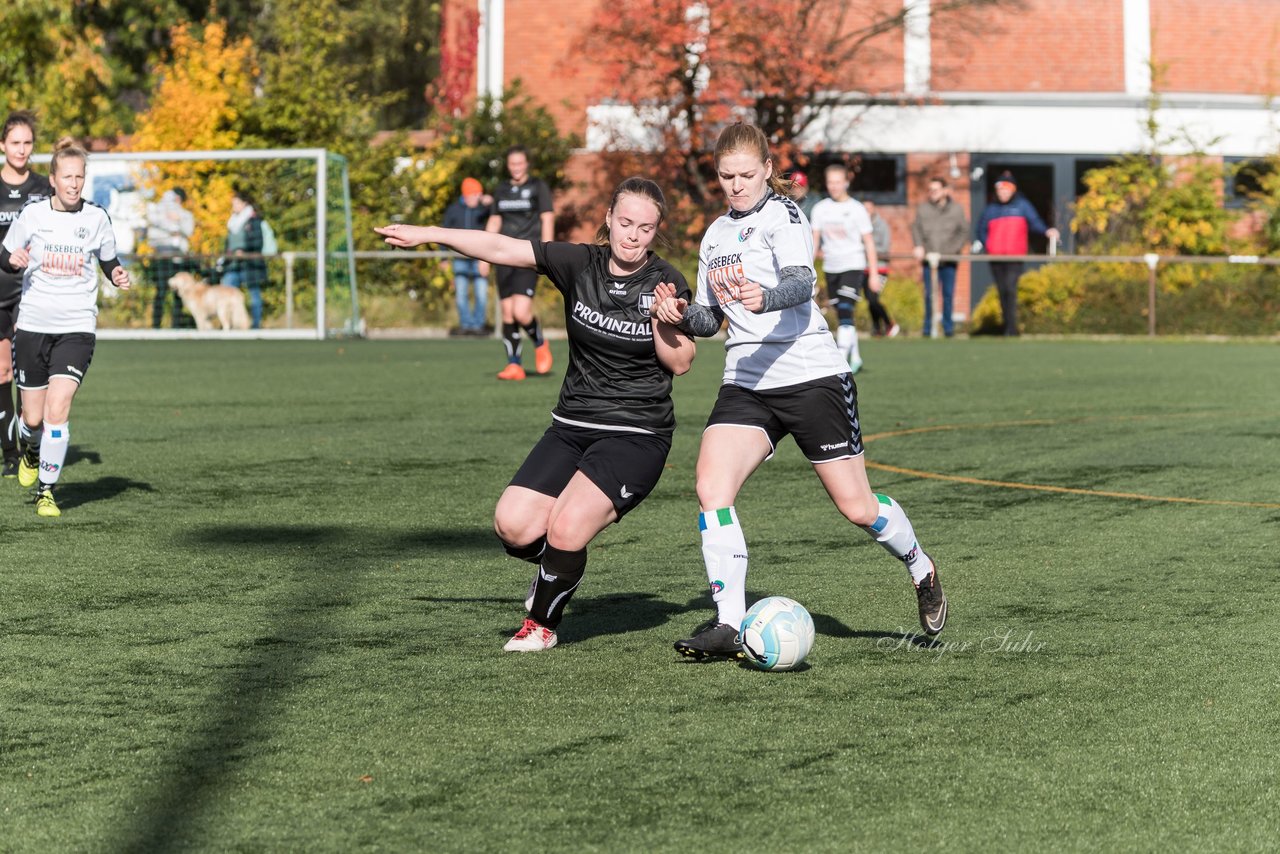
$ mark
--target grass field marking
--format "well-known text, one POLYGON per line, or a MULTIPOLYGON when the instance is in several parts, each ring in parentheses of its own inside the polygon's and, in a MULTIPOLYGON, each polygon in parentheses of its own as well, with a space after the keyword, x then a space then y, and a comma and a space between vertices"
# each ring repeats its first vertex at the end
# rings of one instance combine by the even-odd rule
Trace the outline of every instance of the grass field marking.
MULTIPOLYGON (((1032 484, 985 479, 923 471, 868 461, 864 462, 867 468, 928 479, 1001 488, 1083 495, 1129 500, 1204 505, 1280 509, 1280 503, 1249 502, 1220 499, 1202 499, 1177 496, 1158 496, 1145 494, 1075 488, 1041 484, 1032 484)), ((1107 418, 1087 417, 1064 419, 1033 419, 1014 421, 965 424, 938 425, 883 432, 863 437, 864 444, 881 439, 936 432, 1022 426, 1051 426, 1061 423, 1082 423, 1094 420, 1142 420, 1158 417, 1196 417, 1214 413, 1181 413, 1175 416, 1161 415, 1116 416, 1107 418)))

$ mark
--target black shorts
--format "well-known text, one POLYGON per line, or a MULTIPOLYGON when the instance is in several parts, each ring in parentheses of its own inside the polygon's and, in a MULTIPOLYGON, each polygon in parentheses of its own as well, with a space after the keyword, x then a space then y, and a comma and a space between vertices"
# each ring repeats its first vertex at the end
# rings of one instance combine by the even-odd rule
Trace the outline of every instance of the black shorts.
POLYGON ((504 299, 514 296, 526 296, 533 299, 536 289, 538 274, 536 270, 530 269, 495 265, 495 277, 499 298, 504 299))
POLYGON ((0 340, 12 339, 15 329, 18 306, 16 303, 11 306, 0 306, 0 340))
POLYGON ((847 301, 855 303, 861 300, 867 284, 868 275, 866 270, 850 270, 837 273, 826 273, 827 287, 829 299, 833 302, 847 301))
POLYGON ((41 333, 19 330, 15 333, 14 344, 16 353, 15 370, 18 388, 36 390, 46 388, 52 377, 66 377, 78 383, 82 382, 91 362, 97 337, 93 334, 81 332, 65 333, 41 333))
MULTIPOLYGON (((858 456, 864 452, 857 407, 857 391, 851 374, 845 373, 781 388, 757 391, 730 384, 722 385, 706 427, 725 425, 755 427, 764 431, 773 449, 788 434, 792 435, 801 451, 810 462, 821 463, 858 456)), ((715 440, 704 432, 703 442, 715 440)))
POLYGON ((577 471, 582 471, 611 501, 620 519, 637 506, 655 487, 663 471, 671 445, 669 438, 657 435, 586 428, 554 422, 532 450, 512 480, 511 485, 523 487, 557 498, 577 471))

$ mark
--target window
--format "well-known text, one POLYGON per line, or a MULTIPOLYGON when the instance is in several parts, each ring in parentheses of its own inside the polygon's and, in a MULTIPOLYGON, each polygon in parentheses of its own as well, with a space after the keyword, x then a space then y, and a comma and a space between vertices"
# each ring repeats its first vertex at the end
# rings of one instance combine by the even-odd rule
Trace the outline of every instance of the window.
POLYGON ((824 171, 827 166, 834 163, 844 164, 849 168, 851 181, 850 194, 855 199, 872 201, 879 205, 906 205, 906 157, 901 154, 854 154, 838 152, 823 152, 810 155, 804 172, 809 179, 811 190, 825 197, 824 171))
POLYGON ((1254 193, 1262 192, 1261 180, 1273 170, 1274 164, 1268 160, 1255 158, 1226 157, 1224 161, 1225 172, 1224 181, 1224 207, 1238 209, 1246 206, 1254 193))

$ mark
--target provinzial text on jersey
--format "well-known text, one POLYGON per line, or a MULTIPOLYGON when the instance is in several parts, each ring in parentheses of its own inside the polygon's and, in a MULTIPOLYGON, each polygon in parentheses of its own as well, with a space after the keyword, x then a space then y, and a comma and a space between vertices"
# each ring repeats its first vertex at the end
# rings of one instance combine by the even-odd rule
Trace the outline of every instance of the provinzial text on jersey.
POLYGON ((623 320, 612 317, 586 305, 580 301, 575 301, 574 316, 584 323, 605 331, 619 334, 628 337, 646 339, 652 337, 652 328, 650 323, 623 320))

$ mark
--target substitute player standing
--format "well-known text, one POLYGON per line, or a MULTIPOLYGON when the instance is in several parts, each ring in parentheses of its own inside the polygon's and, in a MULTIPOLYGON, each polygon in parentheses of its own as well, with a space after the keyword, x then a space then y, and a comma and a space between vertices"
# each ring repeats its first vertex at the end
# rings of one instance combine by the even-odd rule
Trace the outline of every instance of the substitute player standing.
POLYGON ((68 138, 56 144, 49 171, 54 197, 26 205, 0 246, 0 271, 23 271, 23 291, 15 338, 16 366, 23 409, 19 428, 25 448, 19 464, 18 481, 24 488, 37 484, 36 509, 39 516, 54 517, 62 515, 52 495, 69 448, 69 418, 72 401, 88 369, 95 346, 99 266, 118 288, 128 289, 131 277, 116 257, 116 245, 107 211, 81 198, 88 154, 68 138))
POLYGON ((727 316, 729 325, 724 380, 701 441, 696 477, 703 556, 718 616, 692 637, 675 642, 677 651, 692 658, 743 657, 738 631, 746 612, 745 595, 748 549, 734 504, 741 487, 788 433, 792 435, 840 512, 904 563, 915 586, 920 623, 929 636, 942 631, 948 610, 933 560, 920 547, 904 510, 888 496, 872 493, 866 477, 855 384, 814 299, 813 232, 777 177, 762 130, 741 122, 723 130, 715 148, 716 170, 730 210, 710 225, 700 248, 696 304, 672 297, 655 304, 654 316, 698 336, 713 336, 727 316))
POLYGON ((438 242, 469 256, 546 275, 564 296, 570 359, 551 425, 503 492, 495 511, 495 531, 509 554, 540 566, 525 605, 529 615, 504 650, 526 652, 550 649, 558 643, 557 629, 567 604, 585 575, 588 545, 599 532, 638 506, 657 484, 669 453, 675 424, 671 376, 687 372, 695 355, 694 341, 670 324, 650 317, 653 301, 675 297, 687 301, 692 295, 682 275, 649 249, 666 212, 661 188, 645 178, 629 178, 617 187, 595 245, 520 240, 484 232, 403 225, 375 228, 390 245, 404 248, 438 242))
POLYGON ((846 360, 852 373, 856 374, 862 366, 853 310, 867 288, 879 291, 877 250, 874 244, 872 222, 864 206, 849 195, 850 180, 847 167, 842 164, 832 164, 825 169, 825 181, 829 197, 817 203, 813 208, 812 223, 815 257, 823 258, 829 301, 836 308, 838 323, 835 341, 846 360))
MULTIPOLYGON (((18 110, 8 116, 0 133, 0 147, 3 151, 4 163, 0 174, 0 243, 26 203, 47 196, 51 193, 47 177, 29 169, 29 160, 34 148, 35 120, 33 114, 18 110)), ((6 478, 16 478, 19 464, 17 409, 13 387, 12 341, 22 286, 22 274, 0 271, 0 454, 3 458, 2 475, 6 478)))
MULTIPOLYGON (((506 152, 506 167, 510 178, 495 190, 492 212, 484 230, 523 240, 551 241, 554 235, 554 215, 549 187, 542 180, 530 175, 527 148, 514 146, 506 152)), ((530 268, 498 264, 496 268, 496 283, 501 305, 503 326, 502 333, 509 364, 497 375, 501 380, 523 380, 526 376, 522 363, 522 345, 521 328, 533 340, 535 347, 535 369, 538 374, 548 374, 552 368, 553 356, 532 306, 539 272, 530 268)), ((481 266, 481 275, 487 275, 486 265, 481 266)))

